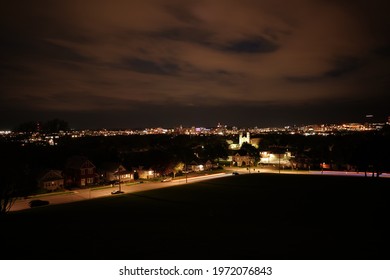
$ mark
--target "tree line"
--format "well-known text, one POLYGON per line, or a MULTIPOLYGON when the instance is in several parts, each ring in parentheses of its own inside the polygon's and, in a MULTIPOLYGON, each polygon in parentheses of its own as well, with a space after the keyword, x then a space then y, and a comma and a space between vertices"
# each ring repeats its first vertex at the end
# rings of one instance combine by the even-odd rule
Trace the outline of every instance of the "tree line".
POLYGON ((31 133, 35 132, 46 133, 57 133, 61 131, 68 131, 70 128, 68 122, 65 122, 67 121, 56 118, 55 119, 49 120, 45 122, 39 121, 32 121, 24 122, 16 126, 13 130, 13 131, 18 132, 22 132, 31 133))

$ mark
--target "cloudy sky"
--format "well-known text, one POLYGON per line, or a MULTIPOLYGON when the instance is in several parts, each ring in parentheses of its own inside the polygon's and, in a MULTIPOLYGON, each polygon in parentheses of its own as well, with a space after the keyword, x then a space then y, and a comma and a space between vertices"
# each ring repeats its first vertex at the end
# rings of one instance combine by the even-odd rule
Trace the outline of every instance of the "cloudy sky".
POLYGON ((218 122, 239 126, 260 126, 304 124, 323 122, 365 121, 365 114, 374 114, 380 121, 390 114, 389 82, 390 50, 389 8, 385 1, 337 0, 196 0, 136 0, 132 1, 74 0, 60 1, 38 0, 5 0, 0 11, 0 110, 1 114, 0 129, 9 128, 23 121, 51 119, 57 117, 67 120, 73 128, 124 127, 171 127, 180 125, 215 126, 218 122))

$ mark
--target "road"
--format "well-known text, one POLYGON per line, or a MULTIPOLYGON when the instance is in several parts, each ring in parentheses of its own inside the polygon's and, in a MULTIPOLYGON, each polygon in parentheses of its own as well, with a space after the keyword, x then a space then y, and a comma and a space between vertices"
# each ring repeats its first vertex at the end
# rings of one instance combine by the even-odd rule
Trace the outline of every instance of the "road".
MULTIPOLYGON (((251 168, 249 169, 237 167, 231 167, 224 170, 227 172, 207 175, 177 179, 167 182, 155 182, 137 183, 129 185, 123 185, 120 189, 126 193, 133 193, 150 190, 165 188, 185 184, 187 179, 187 183, 190 183, 224 177, 231 176, 233 171, 240 174, 259 173, 274 173, 291 174, 314 175, 350 176, 365 176, 363 171, 359 173, 355 172, 335 171, 315 171, 293 170, 282 170, 263 168, 251 168)), ((30 208, 29 206, 29 202, 34 199, 40 199, 49 201, 50 204, 57 204, 66 203, 109 196, 112 196, 111 192, 118 189, 118 186, 110 187, 109 186, 105 188, 99 188, 83 189, 62 193, 56 193, 44 195, 33 196, 26 199, 22 198, 19 199, 15 202, 10 211, 17 211, 30 208)), ((390 173, 384 173, 379 177, 390 178, 390 173)), ((366 175, 371 177, 371 172, 366 175)))
MULTIPOLYGON (((29 203, 31 200, 38 199, 49 201, 50 205, 57 204, 68 203, 72 202, 98 198, 108 196, 112 196, 111 191, 118 190, 119 186, 112 186, 114 187, 106 186, 108 187, 100 188, 82 189, 61 193, 56 193, 33 196, 26 198, 21 198, 16 201, 10 210, 11 211, 17 211, 30 208, 29 203)), ((216 174, 206 175, 173 180, 168 182, 151 182, 137 183, 129 185, 122 185, 121 190, 125 193, 132 193, 150 190, 165 188, 184 184, 196 182, 229 176, 233 175, 230 173, 218 173, 216 174)))
MULTIPOLYGON (((276 168, 252 167, 248 169, 240 167, 230 167, 225 170, 228 171, 233 171, 241 173, 239 174, 262 173, 272 173, 291 174, 314 175, 319 175, 340 176, 344 176, 365 177, 365 172, 341 171, 332 171, 324 170, 326 171, 316 170, 301 170, 281 169, 280 171, 276 168)), ((383 173, 379 176, 382 178, 390 178, 390 173, 383 173)), ((371 177, 373 172, 367 172, 367 177, 371 177)))

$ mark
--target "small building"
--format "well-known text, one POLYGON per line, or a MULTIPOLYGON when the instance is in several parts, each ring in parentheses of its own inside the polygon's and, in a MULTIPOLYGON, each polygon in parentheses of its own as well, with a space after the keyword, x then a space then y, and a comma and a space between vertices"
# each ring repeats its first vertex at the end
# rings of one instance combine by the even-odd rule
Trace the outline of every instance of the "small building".
POLYGON ((197 160, 199 161, 193 161, 187 166, 187 170, 193 171, 195 172, 211 170, 218 167, 215 163, 214 165, 211 160, 207 160, 206 162, 201 161, 197 160))
POLYGON ((310 169, 310 168, 312 165, 312 159, 306 155, 302 153, 300 154, 296 154, 295 157, 290 160, 291 163, 294 169, 310 169))
POLYGON ((38 186, 40 189, 44 189, 48 191, 55 191, 61 189, 63 189, 64 185, 64 177, 62 176, 62 172, 59 170, 45 170, 39 175, 38 180, 38 186))
POLYGON ((189 171, 196 172, 203 171, 205 169, 203 164, 200 163, 195 161, 193 161, 188 164, 186 169, 189 171))
POLYGON ((207 160, 204 164, 204 170, 209 170, 213 169, 213 165, 214 166, 212 162, 209 160, 207 160))
POLYGON ((142 166, 137 167, 139 168, 134 168, 134 173, 137 173, 139 179, 151 179, 159 177, 160 175, 159 173, 154 171, 153 169, 149 168, 145 168, 142 166))
POLYGON ((73 156, 68 159, 65 168, 64 173, 65 185, 68 186, 84 187, 92 185, 98 181, 98 174, 96 173, 96 169, 95 165, 84 156, 73 156))
POLYGON ((233 165, 241 167, 242 166, 253 166, 255 162, 255 158, 251 156, 247 155, 241 155, 238 153, 236 153, 236 154, 232 156, 232 161, 233 165))
POLYGON ((133 172, 127 170, 124 166, 119 163, 112 162, 108 162, 101 165, 100 172, 102 178, 104 182, 108 182, 119 181, 123 183, 128 182, 134 180, 133 172))
POLYGON ((286 151, 264 151, 260 152, 260 161, 259 163, 264 165, 283 166, 283 168, 287 167, 291 167, 292 165, 291 161, 293 157, 291 153, 292 152, 286 151))
POLYGON ((199 161, 192 160, 188 165, 187 163, 186 171, 193 172, 197 172, 209 170, 213 169, 215 165, 210 161, 212 160, 208 160, 205 162, 197 160, 199 161))

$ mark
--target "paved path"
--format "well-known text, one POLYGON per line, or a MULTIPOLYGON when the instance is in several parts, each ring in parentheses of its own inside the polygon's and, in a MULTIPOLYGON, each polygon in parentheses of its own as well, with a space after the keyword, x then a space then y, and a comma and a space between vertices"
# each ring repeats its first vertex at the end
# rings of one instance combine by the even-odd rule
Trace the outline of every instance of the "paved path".
MULTIPOLYGON (((362 172, 340 171, 322 171, 314 170, 316 171, 300 170, 283 169, 279 170, 274 168, 266 168, 252 167, 248 169, 240 167, 228 167, 225 171, 233 171, 241 173, 239 174, 260 173, 272 173, 291 174, 314 175, 322 175, 341 176, 345 176, 364 177, 366 173, 362 172)), ((390 173, 383 173, 379 176, 382 178, 390 178, 390 173)), ((373 172, 367 172, 367 177, 371 177, 373 172)))
MULTIPOLYGON (((58 204, 67 203, 84 200, 91 199, 108 196, 112 196, 111 192, 119 189, 118 185, 112 187, 108 186, 103 188, 80 189, 72 191, 61 193, 56 193, 43 195, 31 196, 27 198, 21 198, 16 201, 12 207, 10 211, 17 211, 30 208, 29 203, 31 200, 38 199, 49 201, 50 205, 54 204, 58 204)), ((191 183, 200 181, 229 176, 233 175, 230 173, 218 173, 216 174, 206 175, 194 177, 188 177, 187 180, 185 178, 181 179, 177 179, 167 182, 155 182, 137 183, 129 185, 122 185, 120 189, 126 193, 132 193, 150 190, 165 188, 183 184, 187 183, 191 183)))
MULTIPOLYGON (((121 189, 125 193, 132 193, 150 190, 165 188, 183 184, 190 183, 222 177, 231 176, 233 171, 240 174, 259 173, 274 173, 291 174, 314 175, 352 176, 365 176, 364 172, 356 173, 358 172, 332 171, 313 171, 291 170, 282 170, 261 168, 251 168, 249 169, 237 167, 230 167, 225 170, 227 172, 193 177, 184 178, 173 180, 169 182, 154 182, 138 183, 122 186, 121 189)), ((32 196, 26 199, 22 198, 17 200, 11 209, 11 211, 16 211, 30 208, 29 206, 29 202, 34 199, 40 199, 49 201, 50 204, 58 204, 91 199, 108 196, 112 196, 111 192, 118 189, 118 186, 110 187, 104 188, 81 189, 63 193, 55 193, 46 195, 32 196)), ((390 173, 384 173, 379 176, 381 177, 390 178, 390 173)), ((367 173, 367 176, 371 176, 373 173, 367 173)))

